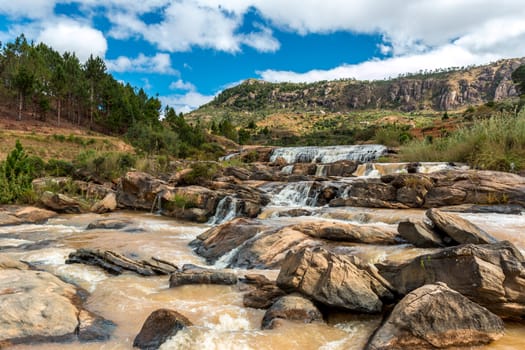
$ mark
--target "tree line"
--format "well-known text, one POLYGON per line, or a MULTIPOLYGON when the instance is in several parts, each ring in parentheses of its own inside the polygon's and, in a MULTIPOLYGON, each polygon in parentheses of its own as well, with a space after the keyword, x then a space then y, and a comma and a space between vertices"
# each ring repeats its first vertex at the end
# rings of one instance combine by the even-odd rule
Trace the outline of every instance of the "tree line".
POLYGON ((37 44, 28 42, 24 35, 20 35, 12 42, 0 45, 0 96, 2 103, 17 111, 17 119, 20 120, 29 113, 36 119, 60 125, 64 120, 105 133, 123 134, 134 124, 139 122, 158 123, 161 103, 157 98, 148 96, 143 89, 136 89, 130 85, 118 81, 109 73, 103 60, 99 57, 90 56, 83 64, 74 53, 68 52, 61 54, 44 43, 37 44))

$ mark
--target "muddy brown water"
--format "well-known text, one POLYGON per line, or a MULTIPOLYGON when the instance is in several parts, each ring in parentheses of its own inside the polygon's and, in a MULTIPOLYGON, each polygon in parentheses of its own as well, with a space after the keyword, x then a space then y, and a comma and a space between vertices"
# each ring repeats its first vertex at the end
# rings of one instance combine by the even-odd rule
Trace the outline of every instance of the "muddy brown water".
MULTIPOLYGON (((335 315, 325 324, 308 325, 288 323, 276 330, 261 331, 259 326, 265 311, 242 307, 243 290, 238 286, 211 286, 207 285, 187 286, 169 289, 167 277, 141 277, 128 273, 118 276, 110 276, 97 267, 82 265, 67 265, 63 262, 70 252, 80 247, 109 249, 138 257, 158 257, 179 264, 190 263, 204 265, 203 259, 194 254, 188 243, 210 226, 185 223, 153 215, 133 212, 118 212, 105 217, 129 219, 133 221, 135 230, 128 232, 117 230, 85 230, 87 224, 102 217, 98 215, 61 216, 51 220, 45 225, 27 225, 0 228, 0 249, 15 258, 29 262, 85 289, 91 293, 87 301, 86 308, 114 322, 117 326, 111 339, 101 343, 36 344, 15 346, 11 349, 130 349, 134 338, 148 315, 158 308, 171 308, 187 316, 195 325, 181 332, 163 345, 161 349, 215 349, 219 350, 272 349, 362 349, 368 338, 380 321, 375 316, 335 315), (31 244, 45 242, 39 245, 31 244)), ((269 220, 275 220, 276 225, 303 220, 347 220, 364 224, 377 223, 392 225, 401 218, 423 216, 422 211, 396 211, 346 208, 348 209, 327 209, 317 218, 308 217, 273 219, 271 213, 262 214, 269 220)), ((525 249, 525 216, 488 214, 462 214, 468 219, 474 222, 498 238, 513 241, 521 250, 525 249)), ((372 260, 401 260, 424 253, 426 251, 400 246, 393 247, 361 246, 349 247, 357 254, 372 260)), ((500 341, 478 349, 525 349, 525 324, 506 323, 506 334, 500 341)), ((258 271, 275 279, 278 270, 258 271)))

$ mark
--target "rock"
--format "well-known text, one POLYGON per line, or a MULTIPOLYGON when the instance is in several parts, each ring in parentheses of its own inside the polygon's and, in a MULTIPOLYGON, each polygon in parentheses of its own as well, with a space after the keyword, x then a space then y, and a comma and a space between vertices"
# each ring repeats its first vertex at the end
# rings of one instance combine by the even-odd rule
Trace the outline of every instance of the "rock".
POLYGON ((356 171, 358 164, 356 161, 346 160, 343 160, 323 165, 323 176, 346 177, 350 177, 356 171))
POLYGON ((292 249, 299 249, 306 247, 318 246, 323 243, 319 240, 314 239, 303 233, 289 227, 285 227, 276 231, 271 229, 259 234, 248 240, 241 246, 236 254, 230 260, 229 266, 248 269, 265 268, 279 268, 287 253, 292 249))
POLYGON ((374 208, 401 209, 409 209, 410 207, 404 204, 396 202, 386 201, 380 199, 369 197, 348 197, 346 198, 336 198, 329 202, 329 206, 331 207, 352 206, 374 208))
POLYGON ((93 326, 95 317, 106 326, 99 328, 97 339, 107 339, 114 325, 109 321, 105 321, 81 308, 81 303, 77 295, 77 289, 72 285, 64 282, 47 272, 11 269, 4 269, 0 275, 0 310, 0 343, 14 344, 35 342, 85 340, 93 337, 87 336, 94 330, 93 326))
POLYGON ((181 271, 175 271, 170 276, 169 283, 169 287, 172 288, 183 285, 194 284, 208 284, 231 285, 238 283, 238 278, 235 273, 222 270, 208 269, 192 265, 184 265, 181 271))
POLYGON ((159 194, 161 194, 165 191, 169 192, 174 188, 169 186, 163 181, 155 178, 147 173, 139 172, 129 172, 120 179, 117 191, 117 201, 119 206, 129 208, 151 210, 157 199, 159 194))
POLYGON ((57 212, 64 213, 73 214, 77 214, 82 212, 81 204, 76 200, 62 194, 55 194, 51 192, 47 191, 42 194, 40 199, 41 203, 45 206, 57 212))
POLYGON ((400 236, 408 242, 414 245, 415 247, 424 248, 442 247, 446 245, 441 236, 433 231, 431 227, 421 221, 407 220, 399 223, 398 226, 398 232, 400 236))
POLYGON ((4 254, 0 254, 0 270, 6 269, 10 269, 27 270, 28 266, 27 265, 4 254))
POLYGON ((105 341, 109 339, 112 333, 116 326, 114 323, 90 312, 86 310, 81 310, 78 316, 79 322, 78 331, 78 337, 79 341, 84 342, 105 341))
POLYGON ((143 276, 167 275, 178 269, 176 266, 168 262, 156 258, 152 258, 152 261, 140 261, 131 259, 112 251, 106 251, 87 249, 78 249, 78 250, 69 254, 68 259, 64 262, 67 264, 80 263, 90 265, 98 266, 110 273, 115 275, 119 275, 125 271, 131 271, 143 276))
POLYGON ((468 244, 445 248, 436 253, 423 255, 401 265, 388 265, 376 264, 380 273, 391 285, 397 294, 404 295, 424 285, 439 282, 445 283, 451 288, 502 317, 514 317, 519 318, 525 316, 525 260, 517 248, 509 242, 504 241, 498 243, 482 245, 468 244))
POLYGON ((396 194, 396 201, 404 204, 410 207, 421 207, 425 202, 425 197, 429 191, 433 186, 432 180, 427 176, 420 174, 402 174, 395 177, 395 179, 390 183, 397 189, 396 194))
POLYGON ((261 328, 264 329, 272 329, 276 327, 278 323, 274 321, 278 320, 276 319, 283 320, 296 321, 304 323, 323 322, 323 317, 321 313, 311 301, 299 295, 288 295, 280 298, 267 310, 263 318, 261 328))
POLYGON ((398 243, 396 232, 385 227, 355 225, 347 223, 331 222, 324 221, 322 222, 313 222, 300 224, 291 226, 291 229, 304 233, 311 237, 335 241, 342 242, 347 242, 371 244, 397 244, 398 243))
POLYGON ((451 289, 445 283, 438 283, 423 286, 406 295, 395 307, 386 321, 372 337, 366 349, 373 350, 431 349, 467 346, 476 346, 490 343, 502 337, 504 333, 504 325, 502 320, 485 308, 474 303, 459 293, 451 289))
POLYGON ((240 180, 244 181, 249 179, 251 174, 251 172, 245 168, 239 167, 226 167, 224 170, 224 175, 227 176, 232 176, 240 180))
POLYGON ((159 309, 150 314, 144 323, 141 330, 134 340, 133 346, 145 350, 153 350, 157 349, 169 338, 175 336, 177 332, 187 327, 192 326, 192 323, 183 315, 173 310, 165 309, 159 309))
POLYGON ((119 219, 110 218, 106 219, 102 219, 96 220, 88 224, 86 228, 86 230, 100 229, 109 230, 118 230, 127 227, 133 223, 132 221, 124 219, 119 219))
POLYGON ((117 209, 116 193, 108 193, 102 200, 97 202, 91 207, 90 211, 96 213, 101 214, 111 212, 117 209))
POLYGON ((1 213, 0 211, 0 226, 8 226, 19 225, 24 223, 22 219, 17 218, 14 214, 6 211, 2 211, 1 213))
POLYGON ((251 220, 242 218, 238 218, 212 228, 199 235, 191 244, 195 249, 196 253, 206 258, 208 264, 214 264, 220 257, 243 244, 247 240, 253 237, 261 231, 268 228, 258 220, 251 220))
POLYGON ((243 306, 248 307, 262 309, 267 309, 278 299, 286 294, 283 290, 278 287, 275 281, 271 281, 263 275, 246 275, 244 282, 255 285, 255 288, 247 293, 243 297, 243 306))
POLYGON ((367 272, 355 266, 347 256, 333 254, 322 248, 305 248, 297 252, 289 252, 282 264, 281 270, 277 279, 277 286, 288 292, 298 292, 312 299, 325 305, 341 308, 353 311, 369 313, 376 313, 381 311, 383 305, 381 299, 388 299, 392 297, 389 291, 376 279, 367 272))
POLYGON ((58 216, 56 212, 29 206, 31 207, 25 207, 18 210, 13 214, 25 223, 44 223, 49 219, 58 216))
POLYGON ((293 208, 295 209, 291 209, 283 211, 280 211, 276 214, 280 217, 294 217, 305 216, 309 216, 313 215, 313 212, 307 209, 299 208, 293 208))
POLYGON ((496 239, 480 228, 468 221, 458 216, 458 215, 446 213, 437 209, 429 209, 426 213, 427 217, 432 221, 436 229, 447 235, 460 244, 469 243, 479 244, 494 243, 498 241, 496 239))

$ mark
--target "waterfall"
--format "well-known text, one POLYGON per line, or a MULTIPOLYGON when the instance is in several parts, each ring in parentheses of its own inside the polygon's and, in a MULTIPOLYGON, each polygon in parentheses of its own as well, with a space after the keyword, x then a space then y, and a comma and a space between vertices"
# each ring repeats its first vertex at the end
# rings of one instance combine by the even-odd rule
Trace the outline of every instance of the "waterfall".
POLYGON ((223 223, 233 219, 239 215, 240 205, 241 204, 237 198, 231 196, 227 196, 220 200, 216 208, 214 216, 209 219, 208 224, 214 225, 223 223))
POLYGON ((342 160, 351 160, 363 162, 368 162, 376 159, 384 154, 388 150, 384 145, 350 145, 348 146, 338 146, 316 147, 312 146, 308 147, 296 147, 278 148, 273 151, 269 161, 273 162, 280 158, 284 159, 288 164, 299 163, 331 163, 342 160))
POLYGON ((327 172, 326 165, 324 164, 320 164, 322 165, 317 165, 316 168, 315 176, 320 177, 326 176, 327 172))
POLYGON ((319 192, 319 188, 314 186, 314 182, 296 182, 288 184, 272 197, 271 205, 278 206, 315 206, 319 192))
POLYGON ((154 199, 152 204, 151 211, 149 212, 159 214, 162 212, 162 208, 161 206, 162 202, 162 198, 163 192, 162 191, 158 193, 157 192, 155 199, 154 199), (155 208, 159 208, 156 210, 155 212, 155 208))

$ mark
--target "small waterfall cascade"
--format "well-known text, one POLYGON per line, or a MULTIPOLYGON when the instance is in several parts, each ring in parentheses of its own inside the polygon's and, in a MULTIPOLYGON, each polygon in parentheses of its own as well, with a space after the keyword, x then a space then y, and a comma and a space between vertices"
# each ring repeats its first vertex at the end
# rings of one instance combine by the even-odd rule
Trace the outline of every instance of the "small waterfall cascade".
POLYGON ((226 161, 230 160, 235 157, 240 155, 240 152, 234 152, 222 157, 219 157, 219 161, 226 161))
POLYGON ((154 198, 150 212, 151 214, 156 213, 158 214, 162 212, 162 201, 163 191, 162 191, 158 193, 157 193, 155 198, 154 198), (157 209, 157 210, 154 209, 158 208, 157 209))
POLYGON ((299 163, 331 163, 343 160, 350 160, 364 162, 369 162, 374 160, 386 153, 388 147, 381 145, 351 145, 347 146, 336 146, 316 147, 312 146, 304 147, 296 147, 276 148, 272 153, 269 161, 273 162, 279 158, 283 158, 288 164, 299 163))
POLYGON ((326 176, 327 172, 326 165, 324 164, 319 164, 321 165, 317 165, 316 168, 315 176, 320 177, 326 176))
POLYGON ((215 214, 209 219, 208 224, 216 225, 233 219, 238 216, 239 216, 241 207, 240 202, 237 198, 231 196, 227 196, 220 200, 216 208, 215 214))
POLYGON ((295 183, 290 183, 285 186, 277 193, 273 197, 270 205, 279 206, 315 206, 320 190, 319 188, 314 186, 314 182, 293 182, 295 183))
POLYGON ((460 164, 456 165, 456 164, 440 162, 423 162, 418 164, 417 171, 418 173, 422 173, 426 174, 431 173, 447 170, 468 170, 470 166, 460 164))

